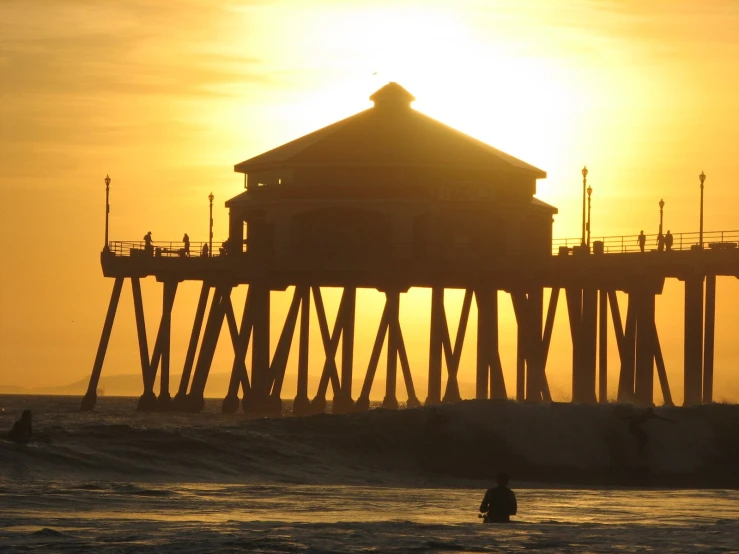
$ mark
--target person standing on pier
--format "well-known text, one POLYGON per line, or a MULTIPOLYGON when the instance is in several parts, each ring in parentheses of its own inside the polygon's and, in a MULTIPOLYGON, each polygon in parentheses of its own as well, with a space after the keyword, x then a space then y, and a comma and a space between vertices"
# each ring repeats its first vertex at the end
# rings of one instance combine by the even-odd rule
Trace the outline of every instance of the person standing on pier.
POLYGON ((665 243, 666 251, 671 251, 672 245, 673 245, 674 237, 671 233, 669 229, 665 237, 665 243))
POLYGON ((188 257, 190 256, 190 241, 189 237, 187 233, 185 233, 182 240, 184 244, 184 255, 188 257))
POLYGON ((153 255, 152 234, 150 230, 143 238, 143 239, 145 243, 145 248, 144 248, 146 255, 150 256, 153 255))
POLYGON ((645 251, 646 237, 643 230, 641 230, 640 234, 638 237, 638 241, 641 253, 645 251))
POLYGON ((660 232, 657 237, 657 238, 658 251, 660 252, 664 251, 665 243, 665 239, 664 235, 660 232))

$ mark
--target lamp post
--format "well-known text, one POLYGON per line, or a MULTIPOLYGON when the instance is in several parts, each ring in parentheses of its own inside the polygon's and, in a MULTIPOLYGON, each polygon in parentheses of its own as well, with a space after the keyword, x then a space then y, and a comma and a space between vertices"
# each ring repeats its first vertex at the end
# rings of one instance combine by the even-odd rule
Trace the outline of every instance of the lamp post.
POLYGON ((214 196, 212 192, 208 195, 210 211, 209 226, 209 254, 208 252, 209 257, 212 257, 212 250, 213 228, 213 204, 214 196))
POLYGON ((582 232, 581 243, 583 246, 586 245, 585 229, 586 221, 585 217, 586 213, 586 182, 588 173, 588 169, 585 165, 582 170, 583 180, 583 186, 582 221, 582 232))
POLYGON ((105 242, 103 252, 109 252, 109 239, 108 241, 109 233, 108 234, 109 226, 109 188, 111 180, 108 174, 104 180, 106 187, 106 203, 105 226, 105 242))
POLYGON ((659 234, 661 235, 663 231, 663 210, 665 203, 663 199, 661 199, 659 203, 660 211, 660 213, 659 234))
POLYGON ((700 199, 700 217, 699 236, 700 248, 703 249, 703 199, 704 183, 706 176, 703 171, 699 174, 700 186, 700 192, 701 190, 700 199))
POLYGON ((591 197, 593 190, 591 186, 588 186, 586 190, 587 192, 587 244, 590 248, 591 238, 591 197))

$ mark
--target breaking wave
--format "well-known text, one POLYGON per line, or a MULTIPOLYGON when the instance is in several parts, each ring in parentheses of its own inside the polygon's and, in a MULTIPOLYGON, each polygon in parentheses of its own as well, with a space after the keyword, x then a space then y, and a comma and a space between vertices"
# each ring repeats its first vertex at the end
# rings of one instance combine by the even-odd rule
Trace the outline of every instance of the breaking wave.
MULTIPOLYGON (((637 440, 628 430, 628 418, 640 412, 630 405, 523 404, 504 401, 466 401, 458 404, 396 411, 377 409, 362 413, 294 418, 250 419, 243 415, 230 416, 212 412, 198 415, 172 414, 139 414, 122 409, 82 414, 73 409, 78 399, 70 399, 67 412, 49 399, 46 412, 42 401, 34 401, 35 432, 42 440, 25 447, 0 440, 1 476, 8 478, 30 477, 67 478, 79 481, 108 480, 271 483, 424 484, 492 478, 498 471, 507 471, 517 480, 557 484, 626 485, 739 488, 739 405, 719 405, 659 409, 659 413, 676 421, 650 420, 643 427, 650 440, 640 454, 637 440)), ((159 490, 122 485, 118 494, 157 495, 159 490)), ((0 414, 0 425, 8 428, 23 405, 0 414)), ((104 398, 105 402, 131 405, 130 399, 104 398)), ((5 407, 13 402, 4 397, 5 407)))

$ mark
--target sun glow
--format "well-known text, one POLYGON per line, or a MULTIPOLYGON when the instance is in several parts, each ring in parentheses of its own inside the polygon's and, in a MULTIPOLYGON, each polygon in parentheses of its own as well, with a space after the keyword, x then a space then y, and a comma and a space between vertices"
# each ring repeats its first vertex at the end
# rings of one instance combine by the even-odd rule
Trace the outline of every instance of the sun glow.
MULTIPOLYGON (((421 8, 380 6, 331 6, 303 11, 300 17, 302 32, 290 27, 283 29, 281 44, 300 54, 289 63, 311 86, 293 94, 288 90, 269 101, 266 107, 270 123, 260 130, 261 143, 273 147, 370 107, 369 95, 390 81, 396 81, 416 96, 415 108, 445 123, 556 175, 564 163, 590 106, 580 69, 552 56, 547 57, 516 46, 504 29, 494 37, 463 11, 435 5, 421 8)), ((539 197, 556 205, 563 197, 545 181, 541 181, 539 197)), ((272 40, 266 44, 267 55, 282 56, 272 40)))
MULTIPOLYGON (((303 32, 290 27, 283 29, 281 41, 299 55, 290 62, 312 86, 294 93, 286 89, 267 103, 266 112, 258 116, 266 125, 259 130, 262 143, 270 148, 316 130, 371 106, 369 95, 390 81, 398 82, 417 98, 413 108, 547 171, 566 172, 566 154, 573 149, 574 137, 589 105, 578 69, 553 56, 545 57, 514 47, 503 31, 498 38, 485 33, 463 12, 437 6, 421 10, 409 7, 373 6, 332 6, 328 8, 304 10, 299 18, 303 32)), ((410 321, 428 317, 429 291, 410 291, 404 298, 404 317, 410 321)), ((542 179, 539 196, 557 206, 566 196, 542 179)), ((450 318, 456 320, 462 301, 461 295, 449 293, 450 318)), ((500 318, 505 324, 513 321, 512 310, 503 305, 500 318)), ((270 54, 281 56, 273 41, 265 45, 270 54)), ((358 349, 371 344, 372 335, 358 340, 358 349)), ((427 362, 425 349, 419 349, 422 354, 416 362, 422 368, 427 362)), ((512 342, 504 331, 501 340, 512 342)), ((474 336, 474 323, 469 334, 474 336)))

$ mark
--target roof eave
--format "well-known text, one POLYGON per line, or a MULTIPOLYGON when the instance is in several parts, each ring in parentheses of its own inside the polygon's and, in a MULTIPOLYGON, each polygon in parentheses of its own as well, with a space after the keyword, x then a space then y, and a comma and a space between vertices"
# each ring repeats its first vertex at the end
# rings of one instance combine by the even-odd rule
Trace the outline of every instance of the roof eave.
POLYGON ((553 214, 558 214, 558 209, 555 207, 535 197, 533 197, 530 202, 533 205, 539 208, 549 211, 553 214))
MULTIPOLYGON (((493 169, 500 171, 501 167, 484 164, 470 165, 444 164, 416 164, 403 162, 399 163, 385 162, 387 163, 347 162, 296 162, 288 160, 280 162, 253 163, 248 160, 234 165, 234 171, 245 174, 252 172, 280 169, 327 167, 413 167, 436 168, 452 168, 456 167, 463 168, 493 169)), ((502 171, 504 172, 528 174, 537 179, 547 178, 546 172, 533 166, 525 168, 510 166, 502 171)))

